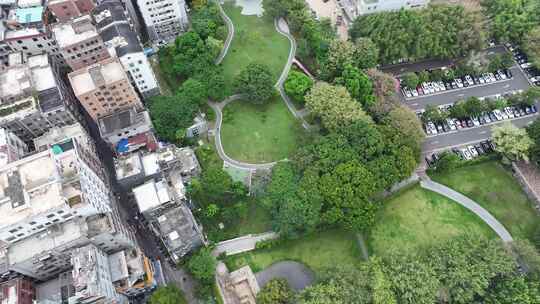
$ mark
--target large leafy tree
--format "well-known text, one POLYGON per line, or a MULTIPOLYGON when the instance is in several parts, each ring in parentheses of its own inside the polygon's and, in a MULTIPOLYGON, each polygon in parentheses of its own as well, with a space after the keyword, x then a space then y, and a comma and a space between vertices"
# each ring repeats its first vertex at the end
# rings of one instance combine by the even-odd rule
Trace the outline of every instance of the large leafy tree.
POLYGON ((355 43, 356 49, 356 55, 355 53, 356 59, 357 67, 363 69, 374 68, 378 64, 379 54, 379 50, 377 46, 371 39, 367 38, 359 37, 361 38, 356 39, 355 43))
POLYGON ((337 130, 341 128, 345 128, 357 120, 369 120, 369 118, 361 108, 359 104, 352 99, 346 89, 340 86, 335 86, 322 82, 315 84, 315 85, 306 97, 306 106, 312 113, 321 118, 322 123, 325 128, 332 131, 337 130))
POLYGON ((256 298, 258 304, 292 304, 293 302, 294 293, 290 287, 285 279, 272 279, 261 289, 257 295, 257 300, 256 298))
POLYGON ((405 106, 398 106, 389 112, 387 116, 384 118, 383 123, 393 128, 394 128, 396 134, 400 134, 403 140, 402 143, 404 143, 415 152, 415 155, 419 156, 421 146, 425 138, 425 134, 420 123, 420 122, 415 113, 405 106))
POLYGON ((190 194, 194 198, 196 202, 204 206, 211 204, 217 204, 224 207, 232 201, 241 197, 245 194, 245 189, 241 183, 233 181, 229 174, 219 167, 214 167, 204 170, 200 178, 193 179, 189 189, 190 194))
POLYGON ((313 86, 313 80, 308 76, 301 72, 294 70, 290 72, 286 81, 284 84, 284 88, 286 93, 297 102, 302 104, 305 102, 304 97, 307 93, 313 86))
POLYGON ((237 93, 246 94, 250 101, 256 104, 262 104, 268 101, 275 92, 274 87, 273 78, 268 66, 258 63, 250 63, 247 67, 238 74, 234 82, 234 86, 237 93))
POLYGON ((495 150, 501 153, 507 159, 513 161, 522 159, 527 161, 529 159, 528 154, 529 150, 532 146, 533 142, 527 134, 526 129, 521 129, 508 122, 492 128, 492 135, 495 146, 495 150))
POLYGON ((203 5, 197 5, 197 7, 191 14, 191 27, 201 38, 205 40, 209 37, 215 37, 221 40, 225 38, 223 35, 225 32, 223 19, 220 14, 219 9, 214 3, 210 2, 203 5))
POLYGON ((490 22, 489 24, 492 35, 500 42, 521 42, 524 37, 532 28, 535 24, 539 24, 540 19, 537 13, 540 8, 538 1, 532 0, 509 1, 505 0, 483 0, 482 3, 488 16, 490 17, 490 22))
POLYGON ((537 69, 540 69, 540 24, 535 27, 525 36, 523 44, 525 50, 533 64, 537 69))
POLYGON ((155 291, 152 294, 149 300, 149 304, 188 304, 181 290, 177 287, 173 285, 167 285, 163 287, 160 287, 155 291))
POLYGON ((181 92, 173 96, 156 96, 151 99, 149 103, 150 116, 151 116, 154 127, 158 136, 164 140, 172 142, 177 142, 177 133, 185 133, 187 127, 188 127, 193 123, 193 119, 198 108, 198 102, 189 99, 181 92))
POLYGON ((176 39, 174 45, 170 46, 165 49, 166 54, 165 57, 170 57, 169 67, 165 65, 166 70, 170 70, 171 68, 177 77, 186 78, 199 73, 203 72, 210 67, 214 65, 213 61, 214 59, 212 52, 203 39, 194 31, 188 31, 176 39))
POLYGON ((190 258, 187 264, 187 268, 194 277, 202 283, 207 284, 212 284, 214 281, 215 270, 217 266, 217 262, 216 258, 212 254, 210 248, 206 247, 202 248, 192 256, 190 258))
POLYGON ((527 132, 527 133, 533 142, 529 152, 531 159, 538 163, 540 160, 540 119, 536 119, 533 123, 526 128, 527 132))
POLYGON ((364 109, 368 109, 375 104, 375 97, 373 94, 373 87, 372 83, 366 74, 359 69, 349 64, 344 69, 340 77, 335 78, 335 83, 346 87, 351 96, 352 97, 360 102, 364 108, 364 109))

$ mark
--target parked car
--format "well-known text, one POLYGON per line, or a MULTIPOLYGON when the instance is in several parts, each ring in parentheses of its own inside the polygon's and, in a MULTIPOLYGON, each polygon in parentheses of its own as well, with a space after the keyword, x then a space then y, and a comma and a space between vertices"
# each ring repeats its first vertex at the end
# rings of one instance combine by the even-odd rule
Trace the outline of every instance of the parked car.
POLYGON ((480 156, 481 155, 485 154, 485 152, 482 148, 480 144, 476 144, 478 145, 474 145, 474 147, 480 156))
POLYGON ((473 158, 477 157, 478 155, 478 153, 474 147, 474 146, 471 145, 467 147, 471 154, 473 158))
POLYGON ((462 148, 461 151, 462 155, 463 154, 465 159, 467 160, 471 160, 472 158, 472 156, 470 152, 467 148, 462 148))
POLYGON ((480 126, 480 123, 478 118, 476 117, 471 117, 471 119, 473 123, 474 126, 480 126))
POLYGON ((505 70, 506 75, 509 79, 510 78, 513 76, 510 70, 511 69, 506 69, 508 70, 505 70))

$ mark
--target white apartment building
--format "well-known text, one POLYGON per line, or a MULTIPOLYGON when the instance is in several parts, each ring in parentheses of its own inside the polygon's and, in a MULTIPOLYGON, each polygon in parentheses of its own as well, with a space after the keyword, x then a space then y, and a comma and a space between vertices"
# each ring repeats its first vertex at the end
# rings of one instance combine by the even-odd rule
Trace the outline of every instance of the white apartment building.
POLYGON ((146 56, 143 52, 142 45, 137 35, 133 30, 128 20, 121 2, 119 1, 110 0, 102 3, 97 6, 93 13, 97 28, 111 56, 118 57, 129 76, 132 84, 138 91, 143 99, 160 94, 160 88, 152 68, 146 56))
POLYGON ((4 166, 11 162, 15 161, 23 157, 24 154, 28 153, 28 147, 21 139, 11 132, 3 128, 0 128, 0 167, 4 166))
POLYGON ((186 30, 189 22, 187 12, 185 0, 136 0, 141 13, 150 39, 154 44, 161 45, 166 44, 172 41, 181 33, 186 30))
POLYGON ((45 230, 53 225, 67 221, 76 216, 88 216, 105 212, 111 212, 110 189, 103 176, 103 172, 98 170, 102 165, 97 157, 88 137, 80 132, 80 137, 73 137, 57 142, 51 143, 47 149, 6 165, 0 168, 0 213, 2 217, 0 224, 0 240, 8 244, 12 244, 45 230))

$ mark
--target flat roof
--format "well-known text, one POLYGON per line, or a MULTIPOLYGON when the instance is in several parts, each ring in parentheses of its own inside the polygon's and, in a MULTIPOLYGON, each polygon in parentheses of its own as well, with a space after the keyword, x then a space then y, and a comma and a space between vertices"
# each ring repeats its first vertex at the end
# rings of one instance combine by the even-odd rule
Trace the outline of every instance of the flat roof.
POLYGON ((136 201, 140 212, 148 211, 165 203, 171 200, 168 191, 167 186, 164 181, 156 182, 152 180, 142 185, 137 187, 132 190, 135 196, 136 201))
POLYGON ((143 168, 144 166, 144 172, 146 176, 154 175, 160 171, 160 168, 158 162, 158 154, 156 153, 148 153, 150 154, 145 154, 142 158, 143 168))
POLYGON ((96 90, 99 86, 112 83, 127 78, 127 77, 120 62, 116 59, 108 59, 95 64, 70 73, 69 77, 74 91, 77 96, 96 90), (96 76, 102 76, 97 78, 96 76), (102 81, 103 79, 103 83, 99 83, 102 81))
POLYGON ((122 157, 118 158, 115 163, 115 168, 117 180, 120 180, 127 177, 139 174, 143 171, 143 168, 140 157, 138 153, 132 153, 122 157))
POLYGON ((96 29, 92 24, 90 16, 86 15, 75 19, 67 23, 62 23, 57 25, 52 28, 53 33, 60 48, 62 48, 73 45, 94 37, 98 36, 96 29))

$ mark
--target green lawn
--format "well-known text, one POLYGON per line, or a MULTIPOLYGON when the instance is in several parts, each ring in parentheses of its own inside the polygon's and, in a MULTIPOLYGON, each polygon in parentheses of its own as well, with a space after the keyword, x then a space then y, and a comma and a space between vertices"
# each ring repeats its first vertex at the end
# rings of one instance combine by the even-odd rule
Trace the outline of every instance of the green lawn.
POLYGON ((383 256, 391 250, 414 252, 423 247, 438 243, 455 236, 474 233, 486 235, 491 238, 495 237, 495 233, 474 214, 451 200, 432 192, 423 189, 419 186, 415 186, 397 193, 384 202, 384 206, 377 215, 376 224, 369 235, 368 242, 371 255, 383 256))
POLYGON ((269 212, 261 205, 259 201, 254 200, 249 203, 249 209, 248 216, 244 219, 239 219, 236 221, 234 226, 229 226, 225 228, 225 235, 227 235, 229 239, 241 236, 248 234, 255 234, 267 232, 271 230, 271 217, 269 212))
POLYGON ((254 105, 246 101, 235 101, 225 107, 223 115, 223 123, 221 129, 221 135, 223 147, 226 154, 230 157, 236 160, 257 163, 276 161, 286 158, 297 149, 297 144, 298 136, 302 136, 302 128, 297 120, 290 112, 280 97, 275 97, 265 105, 254 105))
POLYGON ((226 95, 232 95, 232 82, 237 74, 250 63, 255 62, 263 63, 268 65, 276 81, 281 73, 287 61, 290 50, 290 44, 287 38, 278 33, 275 29, 273 21, 268 19, 255 16, 247 16, 241 14, 241 7, 235 6, 233 1, 226 1, 223 7, 225 11, 232 21, 235 28, 235 35, 227 54, 222 63, 223 69, 228 91, 226 95))
POLYGON ((540 223, 540 217, 537 215, 530 202, 513 176, 497 162, 493 161, 456 169, 449 173, 441 175, 437 174, 432 176, 433 180, 448 186, 457 191, 462 193, 478 203, 487 210, 505 226, 514 238, 523 238, 532 239, 533 233, 540 223))
POLYGON ((303 263, 316 272, 322 268, 340 265, 356 265, 361 262, 361 255, 354 234, 346 231, 334 229, 323 232, 317 233, 297 239, 286 241, 270 249, 257 250, 245 253, 227 257, 225 261, 230 270, 234 270, 246 265, 250 266, 255 273, 277 262, 285 260, 293 260, 303 263))

